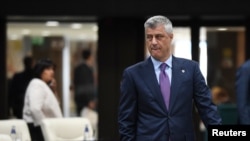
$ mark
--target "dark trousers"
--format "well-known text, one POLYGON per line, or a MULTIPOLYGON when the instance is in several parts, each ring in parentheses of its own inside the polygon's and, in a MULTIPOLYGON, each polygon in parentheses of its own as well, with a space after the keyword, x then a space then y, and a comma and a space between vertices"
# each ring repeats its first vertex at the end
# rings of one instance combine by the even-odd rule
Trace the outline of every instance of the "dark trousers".
POLYGON ((75 97, 76 111, 77 116, 81 116, 81 111, 84 107, 88 105, 88 103, 89 95, 85 94, 76 94, 75 97))
POLYGON ((28 123, 29 133, 30 131, 31 139, 33 141, 44 141, 44 139, 42 131, 40 126, 34 126, 34 124, 32 123, 28 123))

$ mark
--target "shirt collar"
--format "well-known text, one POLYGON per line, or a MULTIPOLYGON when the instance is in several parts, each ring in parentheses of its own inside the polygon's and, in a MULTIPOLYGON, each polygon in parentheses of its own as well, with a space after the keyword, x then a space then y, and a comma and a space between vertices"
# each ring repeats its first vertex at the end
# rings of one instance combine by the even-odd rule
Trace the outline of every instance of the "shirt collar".
MULTIPOLYGON (((157 68, 158 70, 160 66, 163 62, 161 62, 157 60, 151 56, 151 60, 152 60, 155 71, 157 68)), ((170 55, 170 56, 165 62, 169 67, 170 68, 172 68, 172 55, 170 55)))

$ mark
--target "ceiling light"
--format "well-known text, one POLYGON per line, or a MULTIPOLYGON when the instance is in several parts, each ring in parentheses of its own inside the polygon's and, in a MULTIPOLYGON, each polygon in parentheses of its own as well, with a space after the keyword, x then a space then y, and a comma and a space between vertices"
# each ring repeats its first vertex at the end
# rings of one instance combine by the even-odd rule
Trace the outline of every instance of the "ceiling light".
POLYGON ((59 24, 59 22, 55 21, 48 21, 47 23, 46 21, 46 26, 58 26, 59 24))
POLYGON ((71 23, 71 28, 76 29, 80 29, 82 26, 82 24, 76 23, 72 24, 71 23))
POLYGON ((216 30, 221 31, 226 31, 228 29, 226 28, 219 28, 216 30))

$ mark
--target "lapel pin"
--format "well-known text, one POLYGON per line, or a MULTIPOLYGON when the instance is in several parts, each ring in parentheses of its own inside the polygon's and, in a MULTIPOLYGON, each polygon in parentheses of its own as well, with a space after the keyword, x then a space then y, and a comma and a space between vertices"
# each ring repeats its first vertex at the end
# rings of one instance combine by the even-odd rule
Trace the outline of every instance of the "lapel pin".
POLYGON ((182 73, 185 73, 185 71, 186 70, 182 69, 182 73))

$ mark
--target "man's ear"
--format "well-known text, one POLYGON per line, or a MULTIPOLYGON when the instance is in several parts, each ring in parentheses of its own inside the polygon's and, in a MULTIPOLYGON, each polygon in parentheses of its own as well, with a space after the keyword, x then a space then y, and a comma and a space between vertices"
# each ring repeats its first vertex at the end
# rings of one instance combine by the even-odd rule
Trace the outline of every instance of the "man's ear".
POLYGON ((172 41, 174 35, 172 34, 174 33, 170 34, 169 33, 169 37, 171 38, 172 41))

